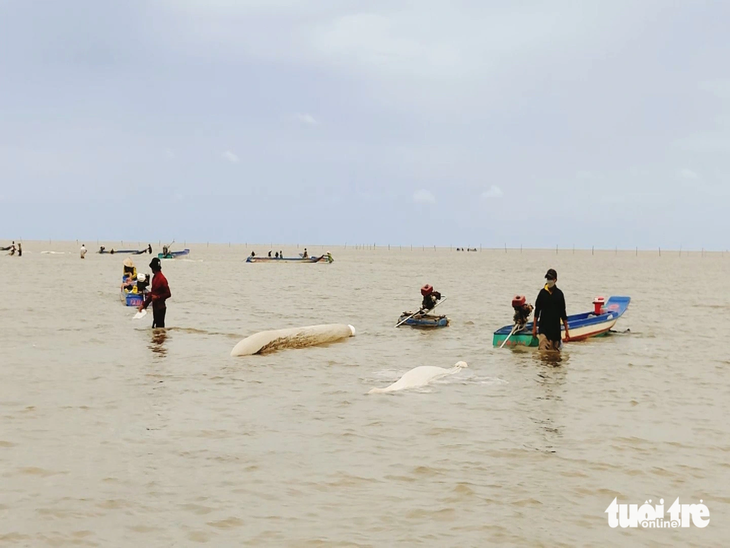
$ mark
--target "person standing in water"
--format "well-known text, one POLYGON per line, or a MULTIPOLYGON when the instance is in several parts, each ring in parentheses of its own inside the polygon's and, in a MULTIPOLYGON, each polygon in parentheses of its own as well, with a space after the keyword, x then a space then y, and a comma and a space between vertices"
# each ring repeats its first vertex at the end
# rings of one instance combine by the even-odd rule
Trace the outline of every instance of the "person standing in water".
POLYGON ((150 291, 142 304, 137 308, 140 312, 148 307, 151 302, 153 311, 153 328, 165 328, 166 301, 171 295, 167 279, 161 271, 161 262, 159 258, 153 258, 149 265, 154 274, 152 279, 150 291))
POLYGON ((151 244, 148 243, 147 253, 152 254, 152 249, 151 244))
POLYGON ((538 338, 540 350, 560 351, 562 345, 560 323, 562 319, 565 329, 565 339, 569 341, 569 329, 566 311, 565 299, 562 291, 555 285, 557 281, 557 272, 553 269, 549 269, 545 275, 546 283, 539 293, 535 303, 532 336, 538 338))
POLYGON ((87 249, 86 249, 84 244, 82 244, 80 251, 80 257, 81 259, 85 259, 85 256, 87 252, 87 249))
POLYGON ((18 255, 19 257, 22 256, 22 245, 19 241, 18 246, 18 255))

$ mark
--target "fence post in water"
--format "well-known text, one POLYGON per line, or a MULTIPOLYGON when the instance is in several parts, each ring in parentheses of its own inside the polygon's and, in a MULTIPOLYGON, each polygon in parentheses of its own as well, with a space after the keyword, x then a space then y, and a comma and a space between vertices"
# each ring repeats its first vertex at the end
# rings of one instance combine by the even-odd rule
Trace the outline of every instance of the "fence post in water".
POLYGON ((659 256, 661 256, 661 247, 658 248, 659 256))
POLYGON ((558 245, 556 245, 556 256, 558 253, 558 245))
POLYGON ((594 246, 592 246, 591 253, 593 256, 594 254, 594 246))
POLYGON ((638 247, 636 247, 636 256, 638 256, 638 247))
POLYGON ((521 243, 520 250, 520 254, 522 254, 522 250, 523 246, 521 243))
POLYGON ((505 242, 504 248, 506 254, 507 252, 507 244, 505 242))

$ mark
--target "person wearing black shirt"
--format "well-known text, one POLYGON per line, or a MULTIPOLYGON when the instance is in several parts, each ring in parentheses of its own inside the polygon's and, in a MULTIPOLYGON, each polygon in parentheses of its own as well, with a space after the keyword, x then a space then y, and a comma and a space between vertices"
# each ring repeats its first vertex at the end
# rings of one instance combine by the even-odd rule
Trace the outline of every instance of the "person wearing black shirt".
POLYGON ((540 350, 552 350, 559 351, 562 345, 561 340, 561 330, 560 321, 562 320, 565 327, 565 339, 569 340, 569 329, 566 311, 565 299, 562 291, 555 285, 557 281, 557 272, 553 269, 549 269, 545 276, 547 281, 544 287, 539 293, 535 305, 532 336, 538 338, 540 350))

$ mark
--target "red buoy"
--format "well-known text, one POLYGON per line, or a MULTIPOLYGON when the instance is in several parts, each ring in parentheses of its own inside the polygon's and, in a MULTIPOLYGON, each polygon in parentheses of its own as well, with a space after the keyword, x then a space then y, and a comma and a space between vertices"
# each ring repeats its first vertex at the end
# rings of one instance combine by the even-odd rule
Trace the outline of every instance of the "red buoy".
POLYGON ((421 288, 421 294, 424 296, 432 295, 430 294, 433 292, 433 288, 431 285, 427 284, 421 288))

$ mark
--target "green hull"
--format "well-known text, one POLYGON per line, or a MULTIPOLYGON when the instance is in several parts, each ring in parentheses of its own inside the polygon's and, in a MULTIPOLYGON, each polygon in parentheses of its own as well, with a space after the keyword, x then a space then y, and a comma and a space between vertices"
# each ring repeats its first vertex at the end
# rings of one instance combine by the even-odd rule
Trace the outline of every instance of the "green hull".
MULTIPOLYGON (((532 336, 530 332, 529 334, 521 333, 510 336, 505 347, 518 346, 535 347, 539 346, 538 338, 532 336)), ((493 347, 500 347, 508 335, 500 334, 493 334, 493 347)), ((588 337, 584 338, 594 338, 607 336, 610 331, 606 331, 596 334, 592 334, 588 337)), ((571 338, 571 341, 583 339, 581 338, 571 338)))
MULTIPOLYGON (((507 346, 519 346, 538 347, 538 339, 530 334, 524 334, 520 334, 512 335, 507 342, 507 346)), ((499 334, 494 334, 493 339, 493 346, 498 347, 507 339, 507 335, 499 334)))

